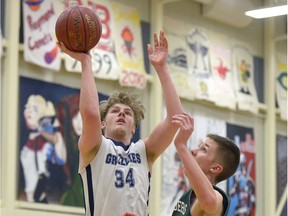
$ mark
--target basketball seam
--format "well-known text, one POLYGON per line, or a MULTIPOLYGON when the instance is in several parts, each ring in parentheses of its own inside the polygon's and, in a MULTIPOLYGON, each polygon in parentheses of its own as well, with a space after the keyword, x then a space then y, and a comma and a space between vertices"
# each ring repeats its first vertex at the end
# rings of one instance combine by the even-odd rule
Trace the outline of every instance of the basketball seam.
POLYGON ((68 34, 69 30, 68 32, 69 19, 70 15, 72 12, 72 10, 69 10, 68 16, 67 16, 65 29, 66 31, 66 36, 69 46, 70 46, 69 49, 72 50, 73 48, 70 42, 70 38, 68 34))
POLYGON ((98 36, 99 37, 98 42, 97 40, 95 47, 97 45, 101 38, 102 30, 102 24, 99 17, 97 16, 96 12, 92 14, 94 15, 94 16, 97 21, 97 24, 95 27, 98 31, 97 37, 98 36), (100 25, 100 28, 99 28, 96 27, 98 26, 99 27, 100 25))
POLYGON ((83 41, 84 49, 82 51, 83 53, 86 49, 87 38, 86 40, 87 35, 86 32, 87 34, 86 30, 85 19, 83 16, 83 12, 82 14, 83 10, 80 10, 80 8, 78 5, 77 8, 79 11, 79 13, 82 19, 81 20, 83 24, 83 26, 84 30, 83 28, 84 36, 84 43, 83 41))

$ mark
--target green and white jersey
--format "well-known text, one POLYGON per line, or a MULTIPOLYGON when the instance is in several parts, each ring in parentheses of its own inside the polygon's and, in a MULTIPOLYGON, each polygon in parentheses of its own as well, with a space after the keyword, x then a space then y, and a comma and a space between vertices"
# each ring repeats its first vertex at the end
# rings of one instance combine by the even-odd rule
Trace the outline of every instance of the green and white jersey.
MULTIPOLYGON (((194 215, 190 215, 190 211, 191 207, 190 202, 191 204, 190 199, 193 192, 193 189, 190 189, 182 195, 182 196, 178 201, 173 211, 172 216, 192 216, 194 215)), ((230 204, 230 200, 229 198, 223 190, 213 185, 213 188, 219 192, 222 195, 223 199, 223 203, 222 201, 223 207, 223 209, 222 216, 226 216, 228 213, 229 206, 230 204)))

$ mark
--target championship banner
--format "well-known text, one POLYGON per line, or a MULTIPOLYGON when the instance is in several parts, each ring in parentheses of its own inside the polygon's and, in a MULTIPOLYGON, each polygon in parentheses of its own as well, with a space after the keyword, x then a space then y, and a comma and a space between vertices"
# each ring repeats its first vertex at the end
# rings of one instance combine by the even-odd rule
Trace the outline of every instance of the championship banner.
POLYGON ((120 79, 119 81, 122 86, 131 86, 139 88, 145 88, 147 80, 146 73, 144 66, 141 29, 140 22, 140 16, 139 12, 135 8, 124 5, 117 3, 113 3, 111 7, 112 7, 113 19, 113 28, 114 30, 113 35, 116 54, 118 60, 121 68, 120 79))
POLYGON ((240 161, 239 166, 237 170, 234 175, 227 180, 227 193, 230 198, 230 207, 228 213, 229 216, 244 215, 255 216, 256 200, 256 186, 255 184, 256 180, 255 151, 256 147, 255 146, 254 133, 253 128, 249 128, 241 126, 231 124, 227 124, 227 137, 234 141, 240 149, 240 161))
POLYGON ((191 100, 195 99, 195 90, 194 86, 193 77, 189 75, 188 71, 187 54, 187 48, 185 38, 187 28, 183 29, 181 27, 184 25, 180 24, 179 21, 166 17, 165 18, 165 31, 166 37, 168 41, 169 47, 169 51, 167 63, 168 69, 178 93, 179 97, 191 100), (176 26, 180 27, 177 31, 177 35, 176 33, 172 26, 176 26), (182 29, 182 34, 181 32, 182 29))
POLYGON ((282 56, 278 55, 277 57, 277 61, 276 82, 276 97, 279 109, 280 109, 280 115, 281 119, 286 120, 287 120, 287 70, 288 66, 287 64, 287 60, 285 60, 285 56, 282 56))
POLYGON ((39 66, 55 70, 60 70, 61 54, 60 50, 56 44, 55 35, 55 24, 58 17, 55 8, 55 1, 51 0, 33 1, 23 0, 22 4, 23 6, 23 15, 24 37, 24 59, 29 62, 39 65, 39 66))
POLYGON ((232 51, 232 70, 234 79, 234 83, 237 101, 238 108, 241 110, 249 111, 253 113, 258 113, 258 102, 257 95, 254 83, 254 70, 253 57, 251 52, 246 44, 239 42, 233 42, 232 51))
MULTIPOLYGON (((92 69, 95 77, 103 79, 111 79, 115 80, 119 78, 120 72, 120 66, 116 58, 112 35, 113 29, 111 28, 112 16, 110 6, 110 2, 100 0, 96 3, 93 1, 87 0, 89 1, 77 1, 77 4, 87 6, 92 10, 99 16, 102 26, 102 34, 100 40, 96 46, 90 52, 92 56, 92 69)), ((65 67, 67 71, 74 72, 81 72, 81 64, 77 61, 69 56, 65 55, 65 67)), ((70 5, 66 5, 66 6, 72 6, 70 5)))
POLYGON ((210 66, 209 58, 210 48, 210 42, 208 36, 208 31, 202 28, 198 27, 190 27, 190 30, 188 31, 186 41, 188 49, 188 72, 190 76, 194 77, 195 82, 193 84, 196 89, 196 93, 195 97, 198 99, 203 99, 214 102, 215 101, 214 94, 214 82, 211 71, 210 66))
MULTIPOLYGON (((172 143, 168 147, 163 154, 162 161, 163 166, 162 173, 162 182, 161 205, 161 216, 166 216, 171 215, 180 197, 188 190, 189 186, 189 182, 184 172, 184 168, 175 148, 174 143, 172 143)), ((207 134, 212 133, 224 136, 226 135, 226 122, 217 119, 207 118, 207 117, 195 114, 194 117, 194 121, 197 126, 194 131, 188 142, 187 146, 189 150, 191 150, 198 146, 205 139, 207 134)), ((217 186, 226 191, 227 181, 222 181, 217 186)))
POLYGON ((235 91, 233 87, 233 82, 231 56, 231 50, 229 41, 228 37, 222 34, 214 32, 210 32, 210 50, 210 54, 211 70, 213 75, 214 81, 214 89, 215 103, 217 106, 226 107, 235 110, 236 108, 236 100, 235 91))

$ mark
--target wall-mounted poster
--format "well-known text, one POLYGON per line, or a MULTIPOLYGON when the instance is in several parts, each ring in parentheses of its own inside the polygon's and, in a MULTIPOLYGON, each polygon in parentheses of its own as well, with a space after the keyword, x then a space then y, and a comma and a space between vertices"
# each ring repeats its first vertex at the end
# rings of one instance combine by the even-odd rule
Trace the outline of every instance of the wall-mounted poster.
POLYGON ((255 183, 256 178, 255 173, 255 148, 254 133, 252 128, 250 128, 229 124, 227 124, 227 137, 233 140, 239 146, 241 154, 240 157, 240 163, 238 168, 236 172, 233 176, 228 179, 227 184, 227 192, 231 199, 230 208, 228 214, 230 216, 243 216, 241 215, 254 216, 255 214, 255 202, 256 204, 255 195, 256 190, 255 183))
POLYGON ((249 111, 253 113, 258 113, 258 100, 255 86, 254 81, 254 65, 253 56, 249 45, 243 42, 233 40, 232 51, 232 70, 234 79, 234 83, 238 109, 241 110, 249 111))
POLYGON ((114 42, 116 56, 121 68, 121 71, 119 81, 120 85, 125 86, 131 86, 142 89, 146 87, 147 80, 145 68, 144 63, 142 42, 141 28, 140 13, 136 8, 118 3, 114 2, 111 4, 112 18, 112 23, 114 42))
MULTIPOLYGON (((18 200, 41 203, 49 203, 73 206, 84 206, 83 199, 82 185, 78 170, 79 155, 77 143, 82 129, 82 121, 79 112, 79 90, 61 85, 50 83, 28 78, 21 77, 20 81, 19 126, 20 130, 19 147, 19 163, 18 200)), ((105 95, 99 94, 99 100, 108 98, 105 95)))

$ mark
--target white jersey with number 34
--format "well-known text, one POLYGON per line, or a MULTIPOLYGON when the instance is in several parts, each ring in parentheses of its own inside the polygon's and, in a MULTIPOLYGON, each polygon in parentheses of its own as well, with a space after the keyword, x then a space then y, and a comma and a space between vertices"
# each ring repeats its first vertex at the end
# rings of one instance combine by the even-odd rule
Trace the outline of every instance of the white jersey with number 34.
POLYGON ((86 168, 80 171, 84 192, 86 216, 121 216, 123 212, 128 211, 133 212, 141 216, 148 216, 148 203, 150 187, 150 173, 146 155, 146 151, 144 141, 140 140, 135 143, 132 142, 129 146, 125 146, 124 144, 108 139, 103 136, 101 145, 96 156, 86 168))

